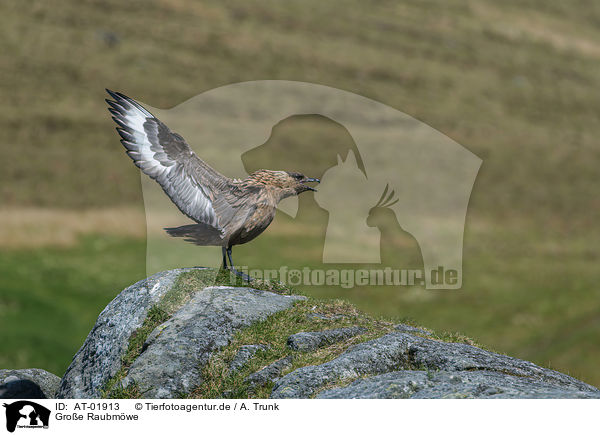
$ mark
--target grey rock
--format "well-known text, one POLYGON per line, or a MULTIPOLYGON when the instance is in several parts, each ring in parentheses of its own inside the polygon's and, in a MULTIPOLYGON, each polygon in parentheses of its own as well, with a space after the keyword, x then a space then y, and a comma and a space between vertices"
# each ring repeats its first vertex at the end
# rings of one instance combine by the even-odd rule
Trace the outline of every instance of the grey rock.
POLYGON ((5 399, 45 399, 46 397, 38 385, 32 381, 26 380, 14 380, 16 381, 11 381, 0 384, 0 398, 5 399))
POLYGON ((598 393, 598 389, 561 373, 546 369, 529 362, 487 351, 463 343, 446 343, 395 331, 377 339, 362 343, 351 347, 335 359, 321 365, 302 367, 288 374, 277 381, 271 394, 272 398, 309 398, 319 389, 340 380, 356 378, 366 375, 375 375, 402 369, 410 370, 420 366, 431 370, 456 371, 485 370, 541 381, 556 386, 580 391, 598 393))
POLYGON ((121 358, 127 348, 131 334, 141 326, 149 309, 160 301, 161 297, 171 289, 179 274, 189 269, 178 269, 158 273, 136 283, 124 290, 114 299, 109 303, 101 313, 83 345, 75 355, 63 378, 57 397, 62 398, 97 398, 101 395, 100 390, 117 372, 121 366, 121 358))
POLYGON ((407 370, 392 372, 354 381, 348 386, 324 391, 318 394, 316 398, 343 399, 393 399, 410 398, 415 399, 438 398, 446 399, 455 398, 494 398, 498 399, 521 398, 600 398, 600 392, 580 391, 576 389, 556 386, 546 382, 489 371, 450 372, 446 371, 431 373, 420 371, 407 370))
POLYGON ((147 340, 142 353, 132 364, 127 375, 123 380, 124 387, 135 383, 145 398, 172 398, 189 392, 202 382, 201 368, 207 363, 212 352, 228 345, 236 330, 250 325, 282 310, 290 308, 295 302, 305 298, 298 296, 288 296, 247 288, 221 287, 208 287, 193 296, 191 300, 175 313, 168 321, 156 328, 147 340))
POLYGON ((285 369, 291 365, 293 359, 292 356, 287 356, 280 359, 249 376, 245 380, 245 382, 249 383, 252 389, 266 385, 270 381, 274 382, 281 376, 281 372, 285 369))
POLYGON ((433 334, 431 332, 424 329, 405 324, 399 324, 395 326, 395 330, 400 332, 412 334, 420 334, 430 336, 433 334))
POLYGON ((229 369, 231 373, 235 372, 242 368, 259 350, 267 350, 268 346, 260 344, 256 345, 244 345, 239 348, 234 357, 230 365, 229 369))
POLYGON ((32 369, 6 370, 0 370, 0 398, 54 398, 60 384, 61 380, 58 376, 41 369, 32 369))
POLYGON ((292 350, 299 351, 309 351, 336 343, 366 332, 365 328, 355 326, 353 327, 343 328, 309 332, 302 332, 291 335, 287 340, 287 344, 292 350))

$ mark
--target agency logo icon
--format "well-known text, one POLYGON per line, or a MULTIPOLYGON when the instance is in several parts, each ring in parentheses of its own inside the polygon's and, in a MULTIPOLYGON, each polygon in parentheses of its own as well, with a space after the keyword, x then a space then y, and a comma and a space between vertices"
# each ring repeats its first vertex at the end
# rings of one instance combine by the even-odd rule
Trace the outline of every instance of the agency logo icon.
POLYGON ((4 404, 6 417, 6 427, 9 432, 14 432, 16 428, 22 429, 43 428, 48 428, 51 411, 43 406, 31 401, 22 400, 8 404, 4 404))
MULTIPOLYGON (((170 109, 163 110, 144 105, 173 131, 181 135, 197 154, 212 167, 229 177, 243 179, 256 168, 247 167, 243 157, 272 142, 277 130, 302 116, 319 116, 342 127, 347 134, 346 149, 336 148, 333 139, 313 137, 306 133, 291 135, 292 139, 277 151, 288 158, 290 168, 321 179, 313 198, 316 204, 328 217, 322 226, 321 239, 311 242, 311 252, 322 252, 320 262, 323 268, 340 267, 362 268, 377 265, 394 269, 421 269, 424 287, 431 289, 456 289, 462 286, 463 235, 468 202, 482 160, 447 136, 428 125, 387 105, 347 91, 310 83, 271 80, 231 84, 204 92, 170 109), (312 167, 299 168, 300 158, 309 153, 314 163, 312 167)), ((220 266, 219 247, 199 247, 168 236, 162 228, 182 226, 191 223, 175 207, 154 180, 142 174, 142 184, 147 221, 147 273, 184 266, 220 266)), ((277 208, 295 220, 302 214, 298 203, 311 200, 311 195, 284 199, 277 208)), ((273 161, 262 159, 261 169, 289 169, 273 161)))

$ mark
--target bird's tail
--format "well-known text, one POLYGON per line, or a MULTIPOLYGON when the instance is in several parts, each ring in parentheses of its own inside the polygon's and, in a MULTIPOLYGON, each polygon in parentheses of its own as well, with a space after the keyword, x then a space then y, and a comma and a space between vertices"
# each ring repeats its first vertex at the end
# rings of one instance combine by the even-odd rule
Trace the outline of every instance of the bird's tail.
POLYGON ((176 227, 164 228, 167 233, 172 237, 184 238, 188 242, 201 246, 221 246, 223 243, 223 239, 220 231, 209 225, 203 224, 192 224, 176 227))

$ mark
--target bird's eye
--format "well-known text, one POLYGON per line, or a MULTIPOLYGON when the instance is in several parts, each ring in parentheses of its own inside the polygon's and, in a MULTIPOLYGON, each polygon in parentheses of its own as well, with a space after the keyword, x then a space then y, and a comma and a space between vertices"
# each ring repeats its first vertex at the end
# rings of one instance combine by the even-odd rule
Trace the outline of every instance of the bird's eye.
POLYGON ((300 174, 294 174, 293 177, 298 180, 304 179, 302 178, 304 177, 300 174))

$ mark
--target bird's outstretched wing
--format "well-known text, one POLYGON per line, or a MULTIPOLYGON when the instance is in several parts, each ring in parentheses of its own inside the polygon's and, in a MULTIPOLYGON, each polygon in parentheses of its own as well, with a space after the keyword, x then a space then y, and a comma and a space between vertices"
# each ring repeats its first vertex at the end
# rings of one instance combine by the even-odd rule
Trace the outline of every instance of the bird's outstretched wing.
POLYGON ((231 206, 227 198, 235 188, 232 180, 220 174, 197 156, 181 136, 171 130, 136 101, 120 93, 106 90, 114 100, 107 100, 112 118, 118 125, 117 130, 121 137, 121 142, 136 165, 146 174, 158 182, 168 196, 184 214, 197 222, 209 225, 222 231, 222 224, 228 217, 236 212, 231 206))

